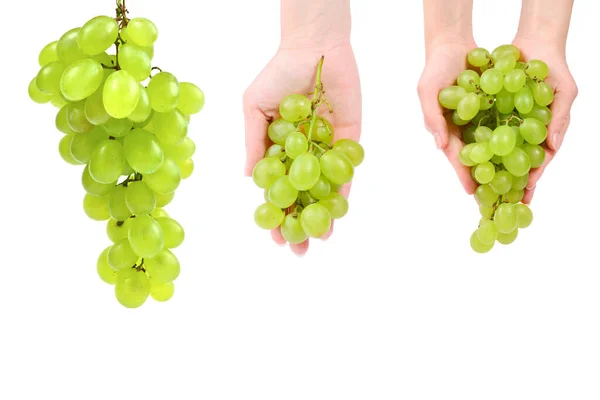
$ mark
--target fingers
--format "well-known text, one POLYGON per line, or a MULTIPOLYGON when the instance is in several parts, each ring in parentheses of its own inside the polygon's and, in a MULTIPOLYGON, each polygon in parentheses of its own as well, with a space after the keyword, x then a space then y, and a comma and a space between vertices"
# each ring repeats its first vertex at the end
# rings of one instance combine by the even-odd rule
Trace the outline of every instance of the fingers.
POLYGON ((307 253, 309 246, 309 241, 307 238, 307 240, 299 244, 290 244, 290 248, 295 255, 299 256, 303 256, 307 253))
POLYGON ((332 235, 334 226, 334 219, 333 221, 332 219, 331 224, 329 231, 326 234, 321 237, 322 240, 326 240, 332 235))
POLYGON ((525 190, 524 196, 521 203, 529 205, 531 203, 535 190, 535 186, 534 188, 530 190, 528 189, 525 190))
POLYGON ((551 162, 554 157, 556 153, 554 150, 546 148, 546 155, 543 164, 539 167, 531 170, 529 175, 529 179, 526 187, 524 196, 523 203, 530 204, 538 181, 541 177, 549 163, 551 162))
POLYGON ((454 168, 459 179, 465 190, 469 194, 474 194, 477 184, 473 179, 469 168, 462 164, 459 157, 459 153, 463 146, 463 143, 458 135, 460 134, 458 127, 451 126, 451 131, 448 137, 448 143, 447 148, 443 149, 444 153, 454 168))
POLYGON ((274 242, 279 245, 283 245, 287 243, 285 239, 284 239, 282 235, 279 226, 278 228, 271 230, 271 235, 274 242))
POLYGON ((447 124, 443 114, 442 108, 438 101, 438 96, 439 88, 426 78, 425 73, 424 73, 420 81, 417 89, 420 101, 426 129, 433 135, 436 145, 438 149, 445 149, 448 144, 448 133, 447 124))
POLYGON ((555 95, 553 102, 550 107, 552 114, 552 119, 548 127, 548 135, 547 144, 552 150, 557 151, 560 147, 562 143, 570 122, 570 111, 573 103, 578 93, 578 89, 574 81, 564 85, 564 87, 559 87, 555 95))
POLYGON ((244 172, 246 176, 251 176, 255 164, 264 156, 265 152, 269 145, 267 133, 269 119, 251 99, 249 95, 244 95, 244 102, 245 134, 246 156, 245 168, 244 172))

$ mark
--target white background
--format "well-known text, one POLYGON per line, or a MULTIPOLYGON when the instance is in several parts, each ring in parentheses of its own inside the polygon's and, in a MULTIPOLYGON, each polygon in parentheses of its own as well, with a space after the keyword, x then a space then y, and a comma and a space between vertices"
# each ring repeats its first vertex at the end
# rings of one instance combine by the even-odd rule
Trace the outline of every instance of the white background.
MULTIPOLYGON (((3 4, 2 106, 1 186, 0 399, 204 399, 209 400, 458 399, 465 400, 600 399, 600 280, 597 152, 600 145, 597 123, 598 69, 592 60, 596 50, 598 5, 590 0, 575 2, 567 58, 580 89, 564 146, 540 182, 533 202, 534 222, 510 247, 498 247, 486 255, 473 254, 467 241, 479 218, 475 202, 464 194, 449 164, 423 127, 415 86, 424 63, 421 2, 353 1, 353 41, 363 84, 364 108, 363 143, 368 155, 356 174, 349 211, 327 243, 314 242, 305 258, 297 258, 253 225, 253 211, 263 195, 243 174, 244 157, 241 94, 278 48, 279 9, 277 0, 227 1, 127 1, 133 16, 145 16, 155 21, 160 31, 155 64, 201 86, 207 97, 205 110, 192 121, 191 135, 198 145, 195 174, 182 185, 168 211, 188 229, 185 245, 175 251, 183 265, 174 298, 164 305, 151 301, 136 311, 118 306, 110 287, 101 282, 94 271, 97 254, 109 244, 102 224, 87 219, 82 210, 81 169, 64 164, 56 151, 61 134, 54 130, 54 108, 31 103, 26 86, 37 71, 37 55, 42 46, 98 14, 113 15, 113 1, 40 0, 3 4)), ((518 21, 520 2, 475 1, 474 22, 478 44, 490 48, 512 40, 518 21)))

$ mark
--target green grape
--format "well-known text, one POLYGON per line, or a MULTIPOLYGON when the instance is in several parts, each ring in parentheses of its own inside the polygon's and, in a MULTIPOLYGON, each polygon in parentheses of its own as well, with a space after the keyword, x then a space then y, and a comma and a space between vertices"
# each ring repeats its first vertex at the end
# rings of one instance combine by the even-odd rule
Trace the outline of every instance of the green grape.
POLYGON ((319 203, 315 203, 309 205, 302 210, 299 217, 303 230, 309 237, 318 238, 322 236, 328 232, 331 226, 331 217, 327 208, 319 203))
POLYGON ((138 17, 130 20, 127 25, 127 38, 137 45, 143 47, 148 47, 154 44, 158 37, 158 31, 154 23, 147 19, 138 17))
POLYGON ((84 133, 88 132, 93 129, 94 126, 86 119, 84 108, 86 104, 82 101, 73 103, 69 103, 65 106, 66 108, 66 119, 68 124, 72 131, 79 133, 84 133))
POLYGON ((549 70, 548 66, 545 62, 540 60, 532 59, 527 64, 527 72, 530 78, 535 79, 543 80, 548 76, 549 70))
MULTIPOLYGON (((330 181, 336 184, 340 184, 341 185, 351 181, 354 174, 354 167, 350 159, 343 153, 337 150, 329 150, 322 155, 320 159, 320 165, 323 175, 330 181)), ((306 189, 310 189, 311 186, 306 189)))
POLYGON ((299 155, 304 154, 308 151, 308 142, 306 137, 302 133, 298 132, 294 132, 289 134, 285 142, 285 149, 286 153, 290 158, 294 159, 298 157, 299 155))
POLYGON ((503 88, 496 96, 496 107, 499 112, 503 114, 508 114, 512 112, 515 106, 514 101, 514 94, 510 92, 503 88))
POLYGON ((322 175, 321 175, 318 180, 316 184, 309 190, 310 195, 315 199, 319 200, 325 198, 330 194, 331 190, 331 185, 328 179, 322 175))
POLYGON ((547 135, 547 131, 546 127, 542 122, 537 119, 533 118, 525 118, 520 127, 520 131, 523 137, 528 143, 536 145, 542 143, 546 139, 547 135))
POLYGON ((119 65, 121 69, 127 71, 136 81, 140 82, 146 79, 150 76, 151 68, 151 60, 148 54, 141 48, 133 44, 125 44, 119 47, 118 59, 119 65))
POLYGON ((491 54, 491 58, 496 61, 505 56, 512 55, 516 60, 520 60, 520 50, 515 46, 511 44, 507 44, 505 45, 501 45, 494 49, 491 54))
POLYGON ((192 83, 186 82, 180 82, 180 95, 178 101, 177 107, 183 114, 187 115, 191 115, 199 113, 203 109, 205 101, 205 96, 202 90, 192 83))
POLYGON ((490 54, 486 49, 482 48, 474 48, 469 52, 467 57, 469 64, 475 67, 481 67, 488 64, 490 60, 490 54))
POLYGON ((60 93, 60 84, 62 75, 65 70, 66 66, 64 64, 57 62, 51 62, 46 65, 40 69, 35 79, 36 85, 39 90, 45 94, 52 95, 60 93))
POLYGON ((311 113, 312 104, 309 98, 300 94, 290 94, 282 100, 279 106, 279 112, 282 118, 287 121, 293 123, 306 119, 311 113))
POLYGON ((516 93, 514 97, 514 101, 515 107, 520 114, 526 114, 532 111, 534 104, 534 100, 532 92, 530 88, 526 86, 524 86, 516 93))
POLYGON ((525 144, 522 148, 528 155, 531 162, 531 168, 538 168, 544 163, 546 154, 545 150, 541 146, 537 145, 525 144))
POLYGON ((494 98, 493 96, 486 93, 480 92, 478 94, 480 101, 480 110, 484 110, 482 111, 488 110, 493 106, 494 102, 494 98))
POLYGON ((267 202, 257 207, 254 214, 254 218, 255 222, 260 228, 264 229, 271 230, 279 226, 282 222, 285 216, 284 211, 271 203, 267 202))
MULTIPOLYGON (((313 187, 319 179, 322 167, 319 163, 317 157, 309 153, 305 153, 294 159, 289 171, 289 180, 292 186, 301 191, 306 191, 313 187)), ((351 166, 349 159, 347 163, 351 166)))
POLYGON ((75 61, 86 57, 85 53, 79 48, 78 41, 78 35, 81 28, 74 28, 65 33, 59 40, 57 43, 56 49, 59 61, 65 64, 65 66, 75 61))
POLYGON ((175 220, 171 218, 167 217, 162 217, 156 219, 160 226, 162 230, 164 238, 164 247, 168 249, 175 248, 182 244, 184 240, 185 236, 184 230, 182 226, 175 220))
POLYGON ((490 161, 495 164, 497 165, 501 165, 502 163, 502 156, 494 155, 490 161))
POLYGON ((41 104, 49 103, 53 96, 52 94, 47 94, 41 91, 38 87, 36 83, 37 78, 33 78, 30 82, 28 88, 28 92, 30 99, 36 103, 41 104))
MULTIPOLYGON (((333 135, 334 131, 333 127, 329 121, 325 117, 317 116, 314 123, 313 130, 311 136, 312 140, 320 142, 331 145, 333 141, 333 135)), ((308 130, 311 124, 304 124, 307 125, 306 130, 308 130)))
POLYGON ((357 141, 350 139, 341 139, 334 142, 333 149, 342 153, 350 160, 354 167, 359 166, 363 162, 364 158, 364 150, 362 146, 357 141))
MULTIPOLYGON (((108 67, 115 66, 116 64, 116 57, 112 55, 110 55, 104 51, 100 53, 92 56, 91 58, 92 58, 97 61, 101 64, 108 67), (114 63, 113 65, 113 61, 115 61, 114 63)), ((105 78, 109 75, 108 72, 104 71, 105 78)), ((109 70, 110 72, 114 72, 113 70, 109 70)))
POLYGON ((89 218, 96 221, 102 221, 110 219, 110 213, 108 207, 108 201, 107 197, 98 197, 87 194, 84 197, 83 203, 83 207, 84 211, 89 218))
POLYGON ((62 93, 66 100, 76 102, 84 99, 90 96, 101 86, 104 76, 103 68, 98 61, 90 58, 85 58, 76 61, 67 67, 62 75, 60 82, 60 88, 62 93))
POLYGON ((490 113, 488 111, 484 110, 480 110, 476 115, 471 121, 473 125, 467 126, 467 128, 472 127, 473 130, 484 123, 490 117, 490 113))
MULTIPOLYGON (((309 205, 317 202, 317 200, 313 198, 312 197, 309 192, 305 191, 300 191, 302 192, 299 192, 298 200, 303 208, 309 205)), ((298 207, 296 207, 296 211, 299 212, 298 207)))
POLYGON ((277 179, 271 186, 268 191, 268 201, 276 206, 281 209, 289 208, 296 200, 298 196, 298 190, 293 187, 288 176, 284 175, 277 179))
POLYGON ((482 143, 476 143, 472 149, 470 154, 470 158, 474 163, 479 164, 484 163, 488 161, 493 157, 493 153, 489 146, 489 142, 484 142, 482 143))
POLYGON ((524 141, 524 139, 520 132, 520 128, 518 126, 514 125, 510 127, 515 131, 516 138, 515 145, 516 147, 520 147, 523 145, 524 141))
POLYGON ((68 103, 67 102, 62 96, 62 94, 58 93, 57 93, 53 95, 51 100, 50 101, 51 104, 55 107, 59 109, 60 109, 66 105, 68 103))
POLYGON ((498 236, 497 241, 502 244, 504 245, 508 245, 514 242, 516 239, 518 235, 518 229, 515 229, 515 230, 511 232, 506 234, 504 233, 498 233, 498 236))
POLYGON ((308 235, 304 231, 301 223, 299 218, 292 214, 288 214, 284 219, 281 225, 281 233, 284 239, 291 244, 298 244, 302 243, 308 239, 308 235))
POLYGON ((552 113, 548 107, 542 107, 534 103, 532 110, 526 114, 521 114, 521 118, 534 118, 542 122, 546 127, 550 122, 552 117, 552 113))
POLYGON ((482 218, 485 219, 489 220, 490 219, 493 217, 494 209, 492 206, 489 206, 479 205, 479 211, 482 218))
POLYGON ((124 155, 129 165, 137 172, 143 174, 153 174, 157 172, 163 164, 165 157, 161 146, 155 136, 151 133, 142 129, 134 129, 124 138, 123 143, 124 155))
POLYGON ((477 237, 482 244, 490 245, 491 244, 493 245, 497 238, 498 234, 498 229, 496 225, 493 221, 489 220, 485 220, 480 225, 476 232, 477 237))
POLYGON ((465 121, 469 121, 475 117, 480 110, 480 101, 478 96, 474 93, 469 93, 461 99, 457 107, 457 112, 460 119, 465 121))
POLYGON ((489 145, 494 154, 501 156, 504 156, 512 152, 515 147, 516 141, 516 134, 514 130, 510 127, 506 125, 501 125, 496 128, 493 132, 490 139, 489 145))
POLYGON ((105 124, 110 118, 104 107, 103 98, 103 86, 100 86, 93 94, 85 99, 84 106, 84 114, 87 121, 96 126, 105 124))
POLYGON ((493 132, 489 127, 485 126, 479 126, 474 132, 475 142, 480 143, 488 142, 491 138, 493 132))
POLYGON ((164 302, 169 300, 173 297, 174 293, 174 284, 171 282, 161 283, 157 283, 152 279, 150 279, 150 295, 155 301, 164 302))
POLYGON ((186 136, 182 142, 175 145, 170 145, 162 144, 165 155, 171 158, 176 162, 180 162, 187 159, 192 157, 195 154, 196 146, 192 139, 186 136))
POLYGON ((452 114, 452 121, 455 125, 459 126, 463 126, 469 124, 470 121, 461 119, 459 115, 457 110, 454 110, 452 114))
POLYGON ((489 184, 492 189, 495 193, 499 195, 503 195, 507 193, 511 190, 513 181, 513 176, 507 171, 502 170, 496 172, 493 179, 489 184))
POLYGON ((115 296, 120 304, 127 308, 137 308, 143 305, 148 297, 150 288, 148 278, 145 273, 134 268, 128 268, 119 272, 118 279, 115 286, 115 296))
POLYGON ((506 90, 512 93, 516 93, 523 88, 526 82, 527 77, 524 71, 520 69, 514 69, 506 74, 504 78, 504 86, 506 90))
POLYGON ((475 125, 470 125, 462 132, 461 136, 462 140, 465 144, 475 143, 476 141, 474 134, 476 127, 475 125))
POLYGON ((462 147, 459 153, 459 158, 462 164, 466 166, 473 166, 477 164, 470 158, 472 151, 476 144, 475 143, 471 143, 466 145, 462 147))
POLYGON ((59 153, 62 159, 69 164, 74 165, 78 165, 83 164, 74 159, 70 151, 70 148, 72 141, 75 136, 74 134, 67 134, 60 140, 59 145, 59 153))
POLYGON ((140 84, 139 87, 140 93, 140 97, 136 107, 128 117, 129 120, 135 123, 143 123, 149 119, 152 114, 152 110, 146 88, 140 84))
POLYGON ((117 119, 112 117, 108 117, 110 118, 102 125, 102 129, 110 136, 117 137, 122 137, 129 133, 133 125, 132 121, 128 119, 117 119))
POLYGON ((272 144, 266 151, 264 157, 274 157, 283 160, 286 155, 285 148, 278 144, 272 144))
POLYGON ((127 187, 123 185, 119 185, 114 187, 109 197, 109 210, 112 218, 116 219, 118 221, 123 221, 129 218, 132 214, 129 209, 126 202, 127 191, 127 187))
POLYGON ((39 67, 43 67, 51 62, 55 62, 58 61, 58 54, 56 49, 58 41, 53 41, 42 48, 39 54, 38 59, 39 67))
POLYGON ((151 215, 141 214, 131 220, 128 234, 128 238, 132 248, 139 257, 146 258, 150 258, 155 256, 163 249, 164 243, 164 238, 162 230, 159 224, 151 215))
POLYGON ((128 240, 129 239, 123 239, 111 246, 111 247, 107 255, 108 263, 110 267, 116 270, 120 270, 133 267, 136 263, 138 259, 137 254, 133 250, 128 240))
POLYGON ((489 183, 493 180, 495 173, 495 167, 491 162, 487 161, 476 166, 474 174, 475 174, 475 179, 481 184, 485 184, 489 183))
MULTIPOLYGON (((74 159, 81 163, 88 163, 90 160, 94 150, 101 141, 108 139, 107 135, 99 128, 96 128, 91 131, 84 134, 79 134, 74 136, 70 144, 70 152, 74 159)), ((108 183, 114 182, 112 181, 108 183)))
POLYGON ((170 192, 172 193, 164 194, 155 194, 156 205, 154 206, 159 207, 163 207, 169 204, 170 204, 174 197, 174 192, 170 192))
POLYGON ((336 192, 330 192, 329 195, 319 200, 318 204, 322 205, 329 211, 331 218, 335 219, 339 219, 343 217, 347 214, 349 206, 348 200, 342 195, 336 192))
POLYGON ((188 124, 183 115, 179 110, 175 109, 168 112, 156 112, 154 115, 154 121, 153 121, 155 137, 162 143, 175 145, 181 142, 186 137, 188 129, 188 124))
POLYGON ((530 226, 533 220, 533 215, 531 209, 527 205, 523 204, 517 204, 513 207, 516 209, 517 217, 517 226, 521 229, 526 228, 530 226))
POLYGON ((514 204, 520 203, 524 196, 524 190, 515 190, 513 189, 506 194, 506 199, 509 203, 514 204))
POLYGON ((192 174, 194 169, 194 163, 192 159, 191 158, 177 163, 180 171, 181 179, 185 179, 189 178, 192 174))
POLYGON ((99 183, 94 180, 89 173, 89 167, 86 165, 83 171, 81 180, 83 188, 88 194, 99 197, 103 197, 108 195, 116 185, 117 181, 112 182, 108 184, 99 183))
POLYGON ((152 78, 148 84, 147 89, 148 94, 151 106, 155 111, 162 112, 167 112, 175 109, 179 100, 180 92, 180 85, 175 76, 167 72, 161 72, 152 78))
POLYGON ((154 210, 150 215, 156 219, 157 218, 165 217, 169 217, 168 213, 163 209, 159 207, 158 207, 154 209, 154 210))
POLYGON ((144 176, 144 180, 150 189, 159 194, 167 194, 175 191, 181 182, 181 175, 177 163, 169 158, 165 158, 159 169, 155 172, 144 176))
POLYGON ((542 81, 538 83, 534 83, 532 89, 533 96, 536 103, 541 106, 548 106, 553 101, 554 97, 554 93, 552 87, 547 84, 547 83, 542 81))
POLYGON ((486 244, 482 243, 477 234, 478 231, 474 231, 470 238, 470 244, 472 249, 476 252, 481 254, 489 252, 493 247, 494 243, 490 244, 486 244))
POLYGON ((77 41, 79 47, 86 55, 96 55, 104 52, 116 42, 119 29, 116 20, 107 16, 97 16, 85 23, 78 32, 77 41))
POLYGON ((494 216, 494 221, 498 229, 498 232, 506 234, 511 232, 517 228, 517 213, 515 208, 513 204, 503 203, 497 207, 494 216))
POLYGON ((117 140, 101 140, 92 152, 89 163, 89 173, 94 180, 100 183, 108 184, 113 182, 121 176, 126 164, 123 147, 117 140))
POLYGON ((488 69, 481 75, 480 82, 481 89, 486 93, 492 95, 499 93, 503 86, 504 82, 504 78, 503 73, 495 69, 488 69))
POLYGON ((180 273, 180 265, 179 261, 171 251, 167 249, 164 249, 154 257, 144 260, 144 266, 151 279, 158 283, 163 283, 172 282, 177 279, 180 273))
POLYGON ((254 167, 252 175, 254 183, 260 188, 267 189, 278 179, 286 173, 285 165, 278 158, 272 157, 262 158, 254 167))
POLYGON ((108 256, 108 253, 112 246, 105 248, 100 255, 97 260, 97 271, 98 275, 101 279, 103 281, 108 284, 114 285, 117 281, 118 275, 117 271, 110 267, 107 256, 108 256))
POLYGON ((529 180, 529 175, 528 173, 524 175, 519 177, 514 176, 513 177, 511 173, 512 179, 512 185, 511 189, 516 190, 522 190, 526 187, 529 180))
POLYGON ((458 76, 457 81, 458 86, 462 87, 468 92, 475 92, 480 82, 480 77, 478 73, 472 70, 465 70, 458 76))
POLYGON ((494 66, 494 68, 503 73, 503 74, 507 74, 515 68, 517 60, 514 55, 510 54, 498 58, 494 66))
POLYGON ((107 235, 110 240, 114 243, 116 243, 124 239, 128 239, 129 226, 131 219, 128 219, 124 221, 118 221, 112 218, 110 218, 107 223, 106 230, 107 235))
POLYGON ((297 130, 294 124, 285 120, 281 118, 275 120, 269 125, 268 130, 268 135, 271 141, 276 144, 283 146, 286 144, 287 137, 291 134, 297 130))
POLYGON ((107 79, 104 85, 103 94, 103 100, 106 111, 111 117, 119 119, 126 118, 135 110, 140 98, 140 86, 133 76, 128 71, 120 70, 111 74, 107 79))
POLYGON ((503 156, 503 163, 505 167, 512 175, 517 176, 522 176, 528 173, 531 167, 531 161, 529 157, 525 151, 520 148, 516 147, 507 155, 503 156))
POLYGON ((482 185, 478 186, 475 192, 475 197, 479 204, 488 207, 492 207, 497 201, 499 196, 492 189, 487 183, 482 185))
POLYGON ((441 90, 438 95, 438 101, 444 108, 452 110, 456 110, 460 101, 467 95, 467 91, 463 87, 457 86, 449 86, 441 90))

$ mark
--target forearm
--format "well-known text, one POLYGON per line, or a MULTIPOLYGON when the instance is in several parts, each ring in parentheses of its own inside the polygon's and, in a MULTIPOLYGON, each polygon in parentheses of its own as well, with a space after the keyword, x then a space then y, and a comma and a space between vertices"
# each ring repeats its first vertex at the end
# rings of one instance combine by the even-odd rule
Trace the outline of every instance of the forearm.
POLYGON ((517 36, 523 38, 541 40, 555 44, 561 49, 565 50, 567 36, 570 22, 573 4, 574 0, 522 0, 522 7, 520 21, 517 36))
POLYGON ((351 25, 350 0, 281 0, 281 41, 282 47, 327 47, 349 42, 351 25))
POLYGON ((469 42, 473 40, 472 25, 472 18, 473 0, 423 0, 424 12, 424 20, 425 38, 426 50, 440 44, 446 44, 456 42, 469 42))

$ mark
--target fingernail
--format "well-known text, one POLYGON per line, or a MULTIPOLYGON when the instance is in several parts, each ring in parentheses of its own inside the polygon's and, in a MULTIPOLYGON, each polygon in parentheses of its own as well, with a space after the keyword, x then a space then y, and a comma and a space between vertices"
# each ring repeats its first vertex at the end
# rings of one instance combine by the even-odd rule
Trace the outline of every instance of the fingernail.
POLYGON ((530 191, 536 188, 536 185, 535 184, 531 186, 527 186, 526 189, 530 191))
POLYGON ((433 135, 436 145, 437 149, 441 149, 442 145, 441 138, 438 133, 434 133, 433 135))
POLYGON ((559 149, 562 143, 562 135, 561 135, 558 133, 554 133, 552 137, 553 145, 554 149, 557 150, 559 149))

